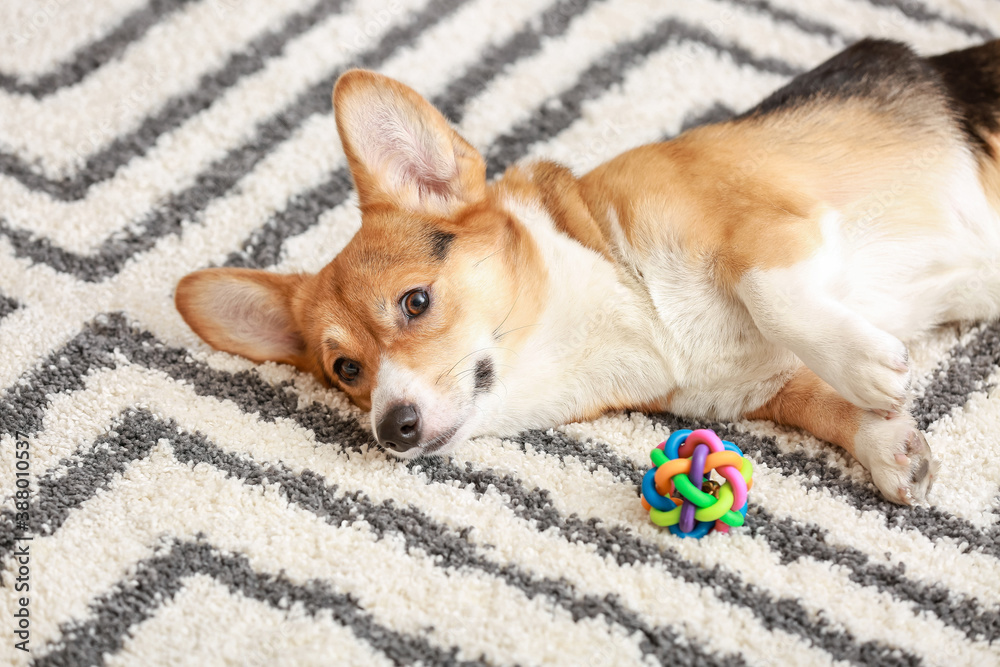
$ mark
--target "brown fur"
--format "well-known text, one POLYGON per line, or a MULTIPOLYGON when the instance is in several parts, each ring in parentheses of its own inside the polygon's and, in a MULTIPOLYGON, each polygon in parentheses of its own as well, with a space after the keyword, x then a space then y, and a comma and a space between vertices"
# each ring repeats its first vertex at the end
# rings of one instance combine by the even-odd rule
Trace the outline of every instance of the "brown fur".
POLYGON ((552 162, 539 162, 532 166, 531 180, 536 187, 543 204, 550 214, 559 230, 610 260, 611 256, 610 248, 583 197, 580 185, 570 170, 563 166, 552 162))
POLYGON ((768 403, 744 416, 749 419, 769 420, 782 424, 804 429, 819 438, 840 446, 853 456, 855 438, 863 411, 840 396, 836 391, 807 368, 803 366, 768 403))
POLYGON ((731 288, 747 269, 754 265, 783 266, 809 255, 819 243, 818 226, 808 218, 810 201, 800 194, 775 188, 762 192, 743 189, 733 179, 730 161, 734 156, 730 151, 724 134, 715 131, 695 133, 675 141, 645 146, 630 151, 597 168, 581 179, 582 190, 592 210, 597 211, 601 228, 607 239, 613 238, 608 214, 613 206, 625 237, 633 245, 650 252, 663 247, 682 247, 689 257, 712 261, 719 283, 731 288), (662 224, 664 210, 671 224, 662 224))
POLYGON ((606 240, 614 239, 608 212, 613 207, 626 240, 649 253, 665 247, 682 247, 687 257, 711 263, 720 286, 731 289, 749 268, 768 269, 793 265, 811 255, 821 243, 820 217, 834 207, 845 217, 864 219, 866 213, 891 203, 920 213, 909 218, 932 220, 938 203, 931 201, 927 184, 947 172, 955 137, 950 127, 930 125, 922 129, 901 128, 889 114, 877 114, 852 102, 807 114, 808 122, 792 113, 763 119, 736 121, 691 130, 675 140, 638 147, 613 159, 581 177, 581 190, 606 240))

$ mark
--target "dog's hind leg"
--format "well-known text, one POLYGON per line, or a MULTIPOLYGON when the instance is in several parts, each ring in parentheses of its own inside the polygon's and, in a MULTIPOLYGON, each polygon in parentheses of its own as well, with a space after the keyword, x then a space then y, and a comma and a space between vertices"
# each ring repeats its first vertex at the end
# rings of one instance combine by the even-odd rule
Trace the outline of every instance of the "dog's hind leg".
POLYGON ((831 296, 826 286, 830 281, 821 252, 812 258, 787 268, 747 271, 736 289, 757 327, 769 341, 792 351, 805 364, 783 388, 764 405, 745 415, 749 418, 766 419, 804 429, 845 449, 870 471, 877 488, 892 502, 908 504, 925 500, 935 469, 929 446, 904 407, 910 379, 906 346, 896 337, 879 328, 831 296))
POLYGON ((858 407, 844 398, 806 367, 801 367, 787 384, 764 405, 744 416, 751 419, 765 419, 806 430, 817 437, 842 447, 870 471, 875 484, 886 498, 894 503, 909 504, 925 501, 938 468, 938 462, 933 459, 930 448, 908 413, 897 413, 888 419, 858 407))

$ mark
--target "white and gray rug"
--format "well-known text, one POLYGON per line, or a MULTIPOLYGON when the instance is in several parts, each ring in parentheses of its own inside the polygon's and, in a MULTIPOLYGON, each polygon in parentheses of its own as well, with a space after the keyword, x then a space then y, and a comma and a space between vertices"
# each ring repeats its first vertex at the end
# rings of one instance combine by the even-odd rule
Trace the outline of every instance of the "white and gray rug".
POLYGON ((187 329, 172 306, 172 287, 186 272, 212 265, 317 270, 343 246, 360 224, 328 100, 338 72, 359 65, 403 79, 438 105, 487 157, 491 175, 524 156, 549 155, 582 172, 618 152, 745 109, 781 84, 864 35, 893 36, 932 54, 1000 36, 1000 5, 993 0, 287 0, 107 0, 87 2, 2 0, 0 18, 0 665, 61 665, 720 664, 999 665, 1000 650, 1000 324, 947 328, 913 346, 918 376, 913 408, 943 464, 931 507, 901 508, 880 501, 865 471, 829 446, 762 422, 715 425, 758 462, 748 524, 729 535, 682 541, 650 524, 635 490, 651 448, 684 422, 669 415, 621 414, 507 440, 481 438, 444 460, 397 461, 373 447, 363 417, 340 395, 287 367, 255 364, 210 350, 187 329), (28 451, 26 504, 17 516, 17 451, 28 451))

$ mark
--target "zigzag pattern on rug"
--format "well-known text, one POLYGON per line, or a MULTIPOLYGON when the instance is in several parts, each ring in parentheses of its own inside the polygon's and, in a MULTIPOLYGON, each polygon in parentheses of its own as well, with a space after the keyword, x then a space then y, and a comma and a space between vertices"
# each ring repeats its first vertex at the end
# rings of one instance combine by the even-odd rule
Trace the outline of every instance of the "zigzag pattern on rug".
POLYGON ((914 414, 944 465, 928 508, 886 504, 856 461, 804 434, 757 422, 698 424, 666 414, 623 413, 508 439, 480 438, 445 459, 396 460, 374 447, 365 417, 345 397, 286 366, 255 364, 208 349, 184 324, 172 305, 173 287, 184 274, 209 265, 317 271, 348 241, 361 222, 329 102, 333 82, 349 67, 373 68, 406 81, 438 106, 485 156, 491 177, 521 158, 547 155, 583 172, 624 149, 733 116, 791 78, 868 33, 901 39, 930 54, 1000 36, 1000 13, 990 0, 834 0, 813 6, 788 0, 691 0, 681 3, 617 0, 114 0, 101 7, 55 3, 39 18, 12 3, 0 9, 15 46, 0 54, 0 637, 0 665, 294 664, 759 664, 1000 665, 1000 322, 949 327, 913 344, 914 414), (648 523, 636 494, 651 449, 673 429, 705 426, 739 445, 757 464, 748 525, 727 536, 681 541, 648 523), (17 552, 30 543, 30 653, 15 648, 17 552), (31 445, 30 502, 19 510, 14 450, 19 439, 31 445))

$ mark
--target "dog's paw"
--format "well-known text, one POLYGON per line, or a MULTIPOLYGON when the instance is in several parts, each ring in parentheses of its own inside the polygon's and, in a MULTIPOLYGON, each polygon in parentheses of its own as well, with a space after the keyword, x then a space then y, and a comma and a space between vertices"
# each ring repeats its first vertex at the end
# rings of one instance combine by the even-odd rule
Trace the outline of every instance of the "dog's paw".
POLYGON ((845 398, 857 406, 876 413, 887 419, 901 412, 905 404, 911 380, 907 347, 899 340, 886 332, 874 330, 864 337, 847 342, 836 357, 829 360, 826 373, 829 383, 845 398))
POLYGON ((885 498, 894 503, 909 505, 926 502, 929 493, 940 463, 934 459, 924 435, 917 429, 913 420, 908 414, 896 415, 886 419, 882 414, 867 413, 863 416, 855 441, 855 455, 871 474, 874 482, 885 498))

